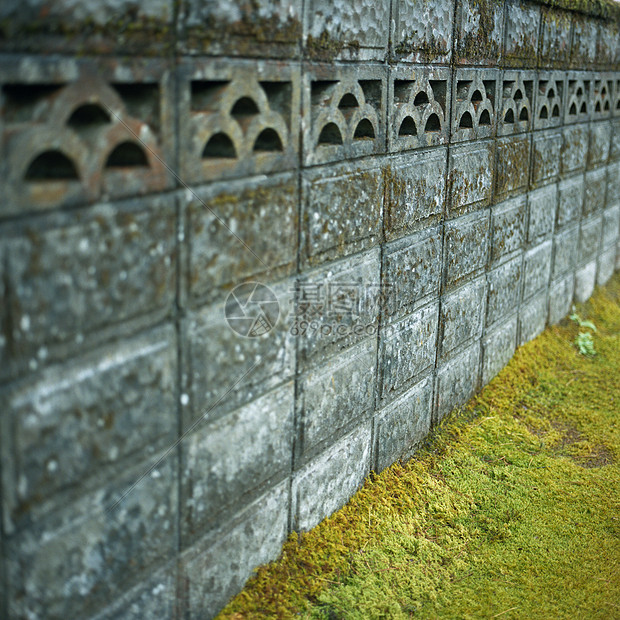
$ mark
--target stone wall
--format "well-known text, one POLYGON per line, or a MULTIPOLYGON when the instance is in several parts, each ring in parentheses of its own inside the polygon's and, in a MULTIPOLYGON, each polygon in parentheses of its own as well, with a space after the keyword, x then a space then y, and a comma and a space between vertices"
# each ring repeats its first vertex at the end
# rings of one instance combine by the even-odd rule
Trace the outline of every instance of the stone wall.
POLYGON ((344 503, 368 475, 411 453, 435 423, 489 381, 508 361, 517 347, 566 315, 574 299, 584 300, 620 266, 620 49, 618 14, 603 1, 585 5, 590 14, 568 10, 571 3, 476 0, 243 1, 167 0, 138 3, 128 0, 46 2, 7 0, 0 7, 0 437, 2 505, 0 616, 10 618, 207 618, 242 587, 252 568, 275 557, 289 531, 309 529, 344 503), (266 329, 236 334, 233 289, 244 301, 261 291, 266 329), (266 289, 234 288, 243 282, 260 282, 266 289))

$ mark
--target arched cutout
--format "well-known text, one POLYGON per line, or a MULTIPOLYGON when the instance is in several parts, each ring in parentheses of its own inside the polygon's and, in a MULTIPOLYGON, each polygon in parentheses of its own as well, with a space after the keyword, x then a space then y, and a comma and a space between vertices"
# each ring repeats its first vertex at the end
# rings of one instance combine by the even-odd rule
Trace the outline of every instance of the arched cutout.
POLYGON ((371 122, 367 119, 362 119, 358 124, 355 130, 354 135, 354 139, 375 139, 375 134, 374 129, 371 122))
POLYGON ((102 107, 96 104, 89 103, 82 105, 75 109, 67 121, 67 125, 77 130, 81 130, 98 127, 111 123, 111 116, 102 107))
POLYGON ((610 106, 609 101, 606 101, 604 105, 604 111, 608 111, 610 110, 610 106))
POLYGON ((320 133, 318 140, 318 145, 342 145, 343 143, 342 137, 339 127, 334 123, 329 123, 323 127, 320 133))
POLYGON ((519 115, 519 120, 522 121, 528 121, 529 119, 529 114, 527 108, 523 107, 519 115))
POLYGON ((576 96, 579 97, 583 96, 583 91, 581 87, 580 87, 577 89, 576 96))
POLYGON ((420 91, 416 96, 414 100, 414 105, 418 106, 419 105, 427 104, 429 101, 427 94, 425 91, 420 91))
POLYGON ((433 113, 429 117, 426 123, 425 132, 436 132, 441 131, 441 123, 439 118, 437 114, 433 113))
POLYGON ((559 117, 560 115, 560 110, 558 105, 556 104, 553 108, 552 113, 552 117, 555 118, 559 117))
POLYGON ((596 105, 595 106, 595 112, 600 113, 601 111, 601 106, 600 102, 597 101, 596 105))
POLYGON ((107 158, 105 168, 125 167, 144 167, 148 166, 148 161, 144 150, 134 142, 126 141, 116 146, 107 158))
POLYGON ((75 166, 71 160, 59 150, 49 150, 37 156, 30 164, 25 175, 25 180, 30 181, 80 180, 79 179, 75 166))
POLYGON ((550 99, 554 97, 555 97, 555 92, 552 87, 548 92, 547 97, 550 99))
POLYGON ((257 105, 254 100, 249 97, 242 97, 236 101, 231 110, 231 115, 235 117, 244 117, 251 116, 259 114, 259 110, 257 105))
POLYGON ((620 98, 617 102, 616 107, 616 109, 620 110, 620 98))
POLYGON ((479 90, 475 90, 471 98, 471 102, 474 103, 482 102, 483 98, 481 93, 479 90))
POLYGON ((490 126, 491 124, 490 114, 489 114, 488 110, 484 110, 481 115, 480 117, 479 124, 480 125, 490 126))
POLYGON ((508 110, 505 115, 504 122, 508 124, 513 124, 514 122, 514 114, 512 108, 508 109, 508 110))
POLYGON ((601 92, 602 97, 605 97, 607 93, 606 88, 607 87, 603 86, 601 92))
POLYGON ((266 152, 283 152, 283 146, 280 138, 277 132, 271 128, 265 128, 257 137, 253 147, 253 151, 266 152))
POLYGON ((358 108, 359 104, 355 96, 350 93, 346 93, 341 99, 337 107, 342 110, 343 109, 358 108))
POLYGON ((470 113, 469 112, 465 112, 462 116, 460 120, 459 127, 462 128, 473 128, 473 121, 470 113))
POLYGON ((411 116, 407 116, 402 120, 399 130, 399 136, 417 136, 417 129, 414 121, 411 116))
POLYGON ((518 101, 522 99, 523 97, 522 91, 519 89, 518 88, 514 95, 513 99, 514 101, 518 101))
POLYGON ((203 150, 202 158, 226 158, 233 159, 237 157, 236 151, 234 145, 227 134, 220 132, 213 135, 207 142, 203 150))
POLYGON ((539 118, 542 119, 548 119, 548 110, 546 106, 543 106, 540 111, 539 118))
POLYGON ((576 115, 577 113, 577 109, 575 103, 572 103, 569 110, 569 115, 576 115))
POLYGON ((585 114, 587 113, 587 109, 586 104, 584 101, 581 105, 580 110, 580 114, 585 114))

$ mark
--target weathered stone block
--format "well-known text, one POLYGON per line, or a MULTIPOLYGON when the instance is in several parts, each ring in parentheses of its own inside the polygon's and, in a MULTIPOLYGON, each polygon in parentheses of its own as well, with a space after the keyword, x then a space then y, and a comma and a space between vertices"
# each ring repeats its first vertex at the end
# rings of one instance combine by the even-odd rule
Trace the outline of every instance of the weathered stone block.
POLYGON ((298 148, 300 95, 300 70, 298 64, 278 62, 209 59, 182 61, 178 73, 178 106, 180 141, 183 146, 179 152, 180 176, 184 183, 195 183, 292 169, 298 166, 299 158, 298 148))
MULTIPOLYGON (((301 253, 303 266, 316 265, 329 259, 350 254, 376 245, 380 239, 384 190, 384 176, 382 168, 374 164, 347 162, 337 166, 323 167, 304 171, 302 176, 301 253)), ((282 236, 272 237, 273 242, 279 242, 282 236)), ((290 239, 297 237, 291 230, 290 239)), ((270 204, 264 206, 269 209, 270 204)))
POLYGON ((534 4, 527 3, 520 0, 511 0, 506 3, 506 20, 505 27, 503 61, 510 66, 531 67, 536 65, 538 49, 538 43, 540 24, 540 7, 534 4))
POLYGON ((533 127, 534 94, 534 86, 536 75, 533 71, 509 71, 503 71, 501 78, 502 89, 501 94, 501 105, 497 133, 502 136, 528 132, 533 127))
POLYGON ((486 325, 492 325, 504 319, 511 314, 517 311, 521 296, 521 285, 523 277, 522 256, 518 256, 488 272, 488 298, 486 312, 486 325))
POLYGON ((613 63, 615 59, 615 53, 618 46, 618 41, 620 33, 618 24, 612 21, 598 23, 599 33, 597 44, 595 62, 597 65, 604 67, 613 63))
POLYGON ((620 204, 606 209, 603 214, 603 226, 602 247, 606 248, 610 245, 614 244, 620 234, 620 204))
POLYGON ((607 172, 605 167, 586 172, 585 177, 585 192, 582 215, 585 217, 600 211, 606 207, 606 190, 607 172))
POLYGON ((393 54, 396 59, 411 62, 449 63, 451 59, 454 3, 447 0, 399 0, 392 4, 393 40, 393 54))
POLYGON ((553 184, 533 191, 528 194, 529 217, 528 232, 528 242, 532 243, 551 234, 553 230, 558 201, 558 188, 557 184, 553 184))
POLYGON ((601 120, 610 118, 612 115, 612 106, 614 98, 614 91, 613 74, 599 74, 600 79, 594 79, 592 83, 592 94, 593 98, 592 117, 593 120, 601 120))
POLYGON ((590 17, 585 15, 574 14, 573 19, 573 30, 571 50, 571 65, 580 68, 593 64, 596 56, 596 47, 598 35, 598 22, 590 17))
POLYGON ((616 246, 611 246, 603 251, 598 258, 597 280, 597 284, 601 286, 605 285, 613 275, 615 267, 616 253, 616 246))
POLYGON ((65 506, 34 527, 27 528, 15 534, 6 541, 8 605, 15 617, 52 618, 89 617, 139 583, 152 571, 173 558, 176 551, 177 493, 177 470, 175 457, 165 453, 148 462, 139 464, 120 473, 96 490, 65 506))
MULTIPOLYGON (((609 160, 612 161, 616 161, 620 159, 620 118, 612 120, 612 136, 609 160)), ((620 96, 619 94, 616 106, 616 115, 620 114, 620 96)), ((620 85, 617 85, 616 92, 620 93, 620 85)))
POLYGON ((520 307, 519 320, 519 346, 523 345, 542 333, 546 325, 548 313, 547 302, 547 291, 543 291, 526 302, 520 307))
POLYGON ((455 285, 470 276, 477 274, 486 267, 490 240, 490 214, 488 209, 482 212, 470 214, 449 222, 445 224, 445 276, 446 286, 450 287, 455 285))
POLYGON ((444 144, 449 141, 449 112, 452 81, 449 69, 428 67, 398 65, 390 69, 388 104, 388 151, 395 152, 444 144))
POLYGON ((339 58, 350 60, 368 60, 372 59, 383 60, 387 54, 390 8, 387 3, 376 3, 371 0, 353 1, 334 3, 323 0, 308 0, 304 5, 304 50, 306 57, 314 60, 329 61, 339 58))
POLYGON ((270 179, 257 178, 232 186, 229 182, 212 184, 203 190, 186 192, 187 234, 189 245, 187 260, 187 286, 190 297, 194 304, 199 301, 212 303, 225 297, 233 287, 248 279, 264 280, 290 275, 295 268, 297 256, 298 194, 296 175, 273 175, 270 179), (277 236, 273 234, 274 229, 280 232, 277 236))
POLYGON ((589 127, 587 123, 577 123, 579 124, 570 125, 563 128, 563 142, 561 152, 561 172, 563 176, 568 176, 584 170, 586 165, 589 145, 589 127))
POLYGON ((377 337, 372 337, 323 363, 319 368, 303 374, 300 380, 297 406, 300 423, 298 446, 299 454, 306 456, 311 450, 336 433, 349 426, 355 419, 363 417, 367 418, 374 408, 377 371, 377 337))
POLYGON ((436 302, 430 304, 399 321, 384 328, 382 333, 379 358, 380 362, 379 372, 382 373, 381 400, 386 403, 411 385, 416 378, 435 364, 439 315, 439 306, 436 302))
POLYGON ((226 530, 213 533, 198 542, 181 557, 180 568, 184 588, 180 602, 184 617, 194 620, 214 617, 221 609, 243 586, 255 567, 277 558, 287 534, 289 501, 288 480, 279 485, 249 506, 226 526, 226 530))
POLYGON ((539 65, 543 67, 563 67, 568 64, 570 58, 571 42, 572 20, 572 14, 566 11, 545 7, 541 7, 541 19, 540 52, 539 65))
POLYGON ((606 204, 609 206, 620 203, 620 162, 609 163, 607 167, 607 185, 606 204))
POLYGON ((536 187, 555 182, 558 178, 560 167, 560 157, 563 139, 561 131, 548 130, 534 134, 533 138, 531 183, 533 187, 536 187))
POLYGON ((600 121, 591 123, 590 128, 590 136, 587 163, 588 168, 593 168, 607 163, 610 149, 611 133, 611 121, 600 121))
POLYGON ((570 274, 555 283, 550 287, 549 298, 549 324, 555 324, 561 321, 570 311, 573 299, 574 283, 574 275, 570 274))
POLYGON ((583 303, 591 296, 594 290, 596 282, 597 261, 594 260, 576 271, 575 274, 575 284, 574 295, 577 302, 583 303))
POLYGON ((438 372, 436 383, 436 423, 455 408, 467 402, 475 392, 478 386, 480 365, 480 342, 476 342, 441 368, 438 372))
POLYGON ((440 147, 430 151, 410 153, 402 156, 396 156, 388 160, 388 167, 385 174, 386 196, 384 207, 384 233, 388 241, 401 237, 430 224, 434 224, 442 215, 446 198, 446 183, 447 149, 440 147))
POLYGON ((579 248, 578 259, 580 264, 590 261, 597 255, 601 239, 602 229, 602 215, 587 220, 583 220, 581 224, 579 248))
POLYGON ((493 69, 456 69, 452 92, 453 104, 451 141, 457 142, 491 137, 495 135, 498 100, 501 103, 499 76, 499 72, 493 69))
POLYGON ((565 76, 564 72, 554 71, 552 72, 538 72, 536 82, 535 113, 533 125, 535 129, 546 129, 560 126, 562 122, 563 107, 565 92, 565 76))
POLYGON ((552 280, 555 280, 562 275, 573 270, 577 260, 579 243, 579 227, 576 225, 557 233, 554 237, 553 264, 552 273, 552 280))
POLYGON ((498 64, 503 41, 504 19, 504 3, 499 3, 492 0, 459 0, 456 5, 455 26, 455 46, 456 62, 463 64, 498 64))
POLYGON ((303 144, 303 162, 307 166, 350 158, 385 153, 385 128, 387 85, 387 66, 336 66, 327 64, 308 67, 304 75, 303 144))
POLYGON ((552 245, 552 241, 546 241, 525 253, 524 260, 524 278, 523 299, 526 300, 536 293, 547 288, 551 269, 552 245))
POLYGON ((515 316, 499 326, 491 332, 483 339, 482 385, 487 385, 510 360, 515 351, 517 331, 517 317, 515 316))
POLYGON ((509 197, 527 190, 530 167, 530 135, 525 136, 500 139, 496 143, 495 201, 501 201, 509 197))
POLYGON ((471 339, 476 339, 480 337, 484 323, 487 288, 485 278, 481 278, 464 286, 452 293, 443 297, 440 312, 440 354, 443 359, 447 358, 451 352, 471 339))
POLYGON ((481 142, 470 145, 451 146, 449 154, 448 177, 449 199, 447 206, 448 217, 455 217, 487 205, 490 201, 493 176, 493 155, 494 146, 493 142, 481 142))
POLYGON ((591 109, 591 85, 590 74, 583 72, 569 72, 567 76, 567 93, 566 97, 564 123, 584 122, 590 120, 591 109))
POLYGON ((561 180, 558 184, 558 208, 556 226, 561 228, 572 223, 581 217, 582 209, 584 198, 584 179, 583 175, 579 175, 565 180, 561 180))
POLYGON ((182 518, 181 523, 183 546, 187 547, 195 537, 224 510, 237 502, 244 494, 257 489, 271 479, 283 476, 290 470, 293 440, 294 385, 289 383, 212 422, 200 426, 190 435, 184 438, 182 464, 182 518))
POLYGON ((429 432, 432 417, 433 397, 433 381, 431 376, 425 378, 395 401, 379 412, 376 417, 376 471, 380 472, 397 460, 410 457, 429 432))
POLYGON ((3 458, 4 520, 6 531, 11 531, 22 522, 35 522, 41 514, 58 505, 62 505, 82 487, 92 487, 127 458, 146 450, 162 449, 174 440, 177 431, 176 364, 177 349, 175 333, 170 326, 108 346, 65 364, 51 367, 3 391, 6 407, 0 420, 0 434, 3 458))
POLYGON ((370 422, 360 426, 336 443, 314 460, 294 474, 292 484, 292 512, 294 529, 306 531, 339 508, 349 499, 362 483, 369 471, 371 447, 371 433, 370 422))
POLYGON ((441 284, 442 266, 441 262, 442 252, 442 235, 441 228, 435 227, 388 244, 385 248, 383 259, 383 283, 385 299, 385 314, 389 321, 411 313, 413 309, 426 299, 438 296, 441 284))
POLYGON ((491 253, 491 263, 495 263, 503 257, 522 248, 525 235, 526 223, 526 196, 521 196, 506 201, 492 208, 491 213, 492 242, 491 253))

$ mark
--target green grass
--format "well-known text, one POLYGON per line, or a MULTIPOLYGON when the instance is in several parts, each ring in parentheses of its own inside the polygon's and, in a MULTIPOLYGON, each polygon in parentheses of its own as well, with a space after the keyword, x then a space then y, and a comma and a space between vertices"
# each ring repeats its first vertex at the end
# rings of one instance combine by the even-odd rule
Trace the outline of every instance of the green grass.
POLYGON ((478 396, 434 431, 426 446, 411 460, 372 476, 346 506, 309 532, 289 538, 278 561, 259 569, 243 591, 223 611, 220 618, 312 618, 317 619, 418 618, 620 618, 620 475, 618 461, 620 446, 620 277, 618 273, 604 289, 599 289, 586 305, 577 307, 580 316, 598 326, 593 336, 596 356, 581 356, 574 343, 580 327, 567 319, 517 351, 509 365, 478 396))

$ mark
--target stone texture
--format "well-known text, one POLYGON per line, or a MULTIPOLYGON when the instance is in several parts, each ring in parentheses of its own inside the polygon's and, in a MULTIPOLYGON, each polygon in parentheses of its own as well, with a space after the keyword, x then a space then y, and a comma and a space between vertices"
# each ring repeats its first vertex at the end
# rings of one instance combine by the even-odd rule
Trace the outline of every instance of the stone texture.
POLYGON ((567 75, 566 88, 565 110, 564 121, 566 124, 571 123, 589 121, 591 112, 591 102, 590 95, 591 93, 590 74, 585 72, 569 72, 567 75))
POLYGON ((598 25, 596 21, 587 16, 576 14, 573 19, 573 31, 571 51, 571 64, 579 69, 592 64, 595 59, 598 34, 598 25))
POLYGON ((534 191, 528 194, 529 218, 527 239, 529 243, 535 243, 548 236, 553 230, 556 213, 556 206, 558 202, 558 188, 556 184, 553 184, 534 191))
POLYGON ((564 72, 555 71, 551 72, 539 72, 537 76, 536 85, 534 129, 544 129, 561 126, 562 121, 562 116, 565 94, 565 76, 564 72))
POLYGON ((503 61, 511 66, 528 67, 535 66, 537 58, 541 7, 521 0, 511 0, 505 4, 506 16, 504 42, 503 61))
POLYGON ((492 137, 496 132, 497 109, 500 93, 499 72, 492 69, 456 69, 452 92, 453 101, 452 108, 452 129, 451 140, 455 142, 492 137))
POLYGON ((482 373, 482 385, 487 385, 509 361, 515 351, 517 330, 517 318, 515 316, 486 335, 482 344, 483 350, 482 373))
POLYGON ((491 211, 491 222, 492 244, 490 257, 491 263, 495 263, 503 257, 522 248, 526 231, 526 198, 522 196, 508 200, 501 204, 494 206, 491 211))
POLYGON ((552 241, 546 241, 525 253, 524 258, 524 272, 523 299, 526 300, 539 291, 547 289, 551 269, 552 241))
POLYGON ((563 140, 561 131, 545 131, 534 134, 532 145, 532 162, 531 183, 532 187, 537 187, 557 181, 560 169, 560 157, 563 140))
POLYGON ((552 285, 549 292, 549 324, 555 324, 561 321, 570 311, 573 299, 574 281, 574 276, 569 274, 552 285))
POLYGON ((576 301, 582 303, 586 301, 593 293, 596 282, 597 264, 595 260, 578 269, 575 273, 575 281, 574 296, 576 301))
POLYGON ((602 247, 606 248, 611 245, 614 244, 620 234, 620 204, 607 208, 603 214, 603 234, 601 243, 602 247))
POLYGON ((501 107, 499 116, 497 133, 501 136, 527 132, 533 127, 534 99, 534 87, 536 75, 534 71, 503 71, 501 75, 501 107))
POLYGON ((495 186, 495 200, 499 202, 516 194, 522 193, 527 190, 530 170, 530 136, 508 138, 497 140, 496 149, 495 186))
POLYGON ((586 217, 603 209, 606 205, 606 172, 605 168, 600 168, 596 170, 588 171, 585 176, 585 193, 582 214, 586 217))
POLYGON ((523 278, 522 256, 517 256, 489 272, 487 277, 488 281, 488 298, 486 312, 486 325, 492 325, 517 311, 521 298, 521 289, 523 278))
POLYGON ((546 7, 541 7, 541 16, 540 52, 539 63, 541 67, 565 67, 570 58, 572 27, 572 16, 569 12, 565 12, 557 9, 546 7))
POLYGON ((601 216, 582 221, 580 235, 578 257, 579 263, 584 263, 589 261, 595 257, 598 252, 601 239, 603 221, 601 216))
POLYGON ((579 243, 579 227, 575 225, 555 235, 554 239, 553 258, 552 279, 555 280, 560 276, 573 270, 577 260, 579 243))
POLYGON ((584 198, 584 178, 582 174, 565 180, 560 181, 558 185, 558 208, 556 222, 557 228, 561 228, 570 224, 579 219, 581 216, 584 198))
POLYGON ((613 275, 615 267, 616 253, 616 249, 613 245, 602 252, 601 253, 598 260, 597 279, 597 284, 601 286, 605 285, 613 275))
POLYGON ((610 147, 611 125, 610 121, 593 122, 590 126, 590 136, 587 163, 587 168, 593 168, 607 163, 610 147))
POLYGON ((490 201, 493 176, 493 169, 492 165, 494 146, 492 142, 482 142, 472 145, 465 145, 452 147, 449 154, 448 177, 449 199, 447 213, 449 217, 454 217, 487 205, 490 201))
POLYGON ((519 347, 537 336, 544 330, 546 323, 548 314, 547 299, 547 292, 543 291, 526 302, 521 305, 519 316, 519 347))
POLYGON ((463 64, 497 64, 499 60, 503 41, 504 19, 504 4, 489 0, 458 0, 456 7, 455 47, 456 61, 463 64))
POLYGON ((587 160, 589 144, 589 129, 587 123, 580 123, 578 124, 570 125, 563 128, 563 142, 561 152, 561 172, 563 176, 568 176, 584 170, 587 160))

